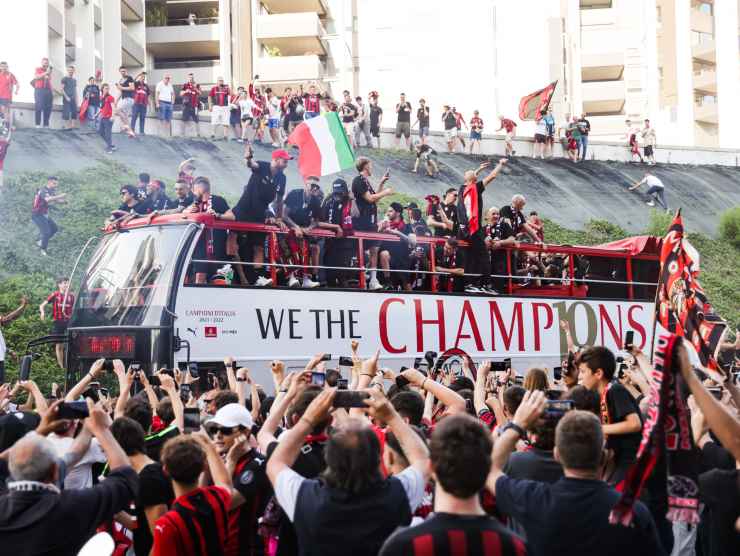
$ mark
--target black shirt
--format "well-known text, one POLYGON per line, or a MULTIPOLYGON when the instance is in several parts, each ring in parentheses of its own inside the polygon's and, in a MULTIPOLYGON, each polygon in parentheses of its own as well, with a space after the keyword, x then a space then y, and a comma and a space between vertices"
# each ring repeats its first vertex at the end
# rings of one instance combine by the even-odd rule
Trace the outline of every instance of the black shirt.
POLYGON ((226 553, 235 553, 253 556, 263 555, 263 541, 258 532, 258 520, 263 514, 268 501, 272 495, 272 487, 266 475, 266 457, 252 448, 237 464, 232 478, 233 486, 244 498, 245 503, 229 511, 229 530, 226 553))
MULTIPOLYGON (((483 199, 483 194, 485 190, 485 187, 482 181, 476 181, 476 187, 478 199, 478 219, 479 227, 476 233, 479 237, 483 237, 483 231, 485 224, 483 217, 483 208, 484 204, 483 199)), ((459 191, 459 201, 457 205, 458 219, 460 218, 460 211, 465 212, 465 197, 464 193, 467 185, 462 185, 459 191)), ((466 213, 466 221, 469 221, 469 217, 466 213)))
MULTIPOLYGON (((636 401, 625 387, 617 382, 612 382, 606 396, 610 423, 623 422, 630 413, 635 413, 640 416, 640 411, 636 401)), ((642 433, 639 431, 631 434, 608 435, 605 448, 614 450, 614 457, 617 467, 623 466, 633 462, 640 444, 642 433)))
POLYGON ((77 91, 77 82, 74 77, 64 76, 61 80, 61 85, 62 83, 64 93, 73 100, 76 99, 77 91))
POLYGON ((517 479, 526 479, 548 483, 554 483, 563 477, 563 472, 562 465, 554 459, 552 451, 541 450, 534 447, 531 450, 519 451, 512 453, 505 467, 505 472, 510 478, 517 479))
POLYGON ((248 183, 244 188, 242 195, 233 210, 237 220, 242 221, 264 223, 269 205, 276 199, 284 196, 286 185, 286 178, 282 171, 273 176, 271 172, 271 163, 264 161, 257 161, 258 168, 253 169, 248 183))
POLYGON ((134 214, 143 216, 152 212, 152 207, 148 200, 138 200, 134 205, 130 207, 125 203, 120 205, 117 210, 118 214, 117 216, 121 217, 120 213, 127 214, 134 214))
POLYGON ((495 519, 486 515, 460 515, 438 512, 417 526, 399 530, 386 541, 381 550, 380 556, 414 556, 418 555, 451 556, 524 556, 526 552, 524 542, 495 519))
MULTIPOLYGON (((332 224, 342 226, 345 210, 345 203, 350 203, 349 199, 346 200, 339 196, 331 194, 323 203, 321 217, 321 221, 332 224)), ((352 223, 351 214, 346 217, 348 221, 344 223, 343 229, 351 228, 352 223)))
POLYGON ((484 232, 486 237, 494 241, 503 240, 516 235, 506 220, 498 219, 496 226, 486 225, 484 232))
POLYGON ((171 424, 157 433, 149 434, 146 438, 145 448, 148 456, 155 461, 159 463, 161 450, 165 443, 170 439, 178 436, 180 432, 177 426, 171 424))
POLYGON ((397 106, 398 110, 397 113, 398 119, 398 123, 404 123, 402 122, 410 123, 410 120, 412 108, 411 104, 408 101, 403 103, 398 103, 397 106))
POLYGON ((353 195, 359 212, 359 217, 353 220, 353 227, 358 230, 367 231, 377 231, 377 204, 368 202, 364 197, 365 193, 375 194, 375 191, 367 178, 362 175, 358 175, 353 179, 351 189, 353 195))
POLYGON ((417 109, 417 117, 419 124, 420 129, 424 127, 429 127, 430 121, 430 111, 428 106, 424 106, 417 109))
POLYGON ((96 84, 92 85, 88 85, 84 88, 83 93, 83 97, 87 97, 89 106, 100 107, 100 87, 96 84))
MULTIPOLYGON (((134 79, 129 75, 128 75, 117 82, 123 87, 128 87, 134 84, 134 79)), ((124 90, 120 92, 122 98, 133 98, 135 93, 134 90, 124 90)))
POLYGON ((311 225, 312 219, 319 220, 321 216, 321 201, 319 197, 309 194, 307 200, 304 189, 293 189, 285 198, 284 204, 287 214, 292 221, 299 226, 304 227, 311 225))
POLYGON ((735 556, 740 553, 740 535, 735 528, 735 523, 740 515, 740 473, 737 469, 727 470, 715 469, 699 475, 699 485, 700 499, 705 505, 701 515, 701 519, 698 531, 698 543, 701 547, 701 556, 735 556))
MULTIPOLYGON (((448 219, 452 221, 453 225, 452 230, 440 228, 435 228, 434 235, 437 237, 447 237, 457 235, 458 223, 457 205, 453 203, 448 204, 440 203, 440 209, 444 212, 448 219)), ((435 215, 434 220, 441 222, 441 218, 435 215)))
POLYGON ((153 545, 153 537, 146 516, 145 510, 150 507, 161 505, 166 505, 168 509, 175 497, 171 482, 164 474, 161 464, 153 463, 142 468, 139 474, 139 486, 135 502, 137 522, 138 526, 133 532, 135 553, 148 555, 153 545))
POLYGON ((340 113, 342 117, 342 121, 345 123, 350 123, 354 122, 358 114, 357 107, 351 102, 344 102, 340 107, 340 113))
POLYGON ((642 502, 636 501, 633 507, 634 517, 631 527, 609 524, 609 514, 620 498, 620 493, 602 481, 568 478, 563 478, 553 484, 534 481, 513 479, 503 475, 496 481, 496 503, 499 510, 523 525, 527 534, 528 553, 532 555, 607 556, 658 556, 666 554, 658 538, 655 524, 649 512, 642 502))
POLYGON ((523 226, 526 222, 526 219, 521 211, 515 209, 509 205, 500 208, 500 220, 504 220, 510 226, 513 231, 513 235, 516 235, 520 233, 523 226))
POLYGON ((370 104, 370 123, 371 127, 378 127, 381 115, 383 111, 381 107, 376 105, 370 104))
POLYGON ((417 151, 417 155, 416 153, 417 158, 420 158, 423 154, 427 153, 429 155, 435 155, 438 153, 431 146, 427 144, 424 144, 420 146, 420 147, 417 151))
POLYGON ((443 114, 444 128, 445 130, 449 130, 454 129, 457 127, 455 114, 451 110, 443 114))
POLYGON ((153 211, 158 211, 168 209, 171 203, 170 199, 164 194, 159 194, 156 198, 152 196, 148 197, 148 201, 153 211))
POLYGON ((183 209, 188 207, 192 205, 194 201, 194 197, 192 193, 188 193, 184 198, 176 197, 174 199, 170 199, 167 208, 170 209, 183 209))

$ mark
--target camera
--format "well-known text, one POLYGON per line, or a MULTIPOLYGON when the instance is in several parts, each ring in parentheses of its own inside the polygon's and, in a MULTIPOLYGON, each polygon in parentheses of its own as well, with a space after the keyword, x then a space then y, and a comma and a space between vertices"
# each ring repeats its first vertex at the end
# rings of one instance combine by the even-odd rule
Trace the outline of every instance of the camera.
POLYGON ((355 366, 351 357, 344 356, 340 356, 339 359, 339 366, 346 366, 350 367, 355 366))
POLYGON ((624 379, 625 373, 627 367, 627 363, 625 362, 623 357, 619 356, 616 359, 617 366, 617 370, 616 374, 618 379, 620 380, 624 379))
POLYGON ((326 377, 325 373, 315 371, 311 373, 311 384, 323 387, 325 384, 326 377))

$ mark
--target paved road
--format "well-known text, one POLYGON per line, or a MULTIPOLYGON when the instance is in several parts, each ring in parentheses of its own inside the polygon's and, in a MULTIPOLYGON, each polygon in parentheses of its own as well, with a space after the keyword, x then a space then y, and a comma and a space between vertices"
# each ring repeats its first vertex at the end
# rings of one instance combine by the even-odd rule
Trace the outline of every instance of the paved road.
MULTIPOLYGON (((210 177, 216 191, 234 201, 249 177, 242 160, 243 146, 237 143, 194 139, 147 137, 132 139, 117 134, 113 139, 119 149, 112 157, 103 153, 103 143, 97 135, 74 131, 19 130, 15 135, 5 165, 6 177, 18 172, 42 169, 46 171, 78 171, 95 165, 101 160, 115 160, 137 172, 146 171, 172 185, 178 162, 188 157, 197 158, 198 172, 210 177)), ((539 210, 540 214, 570 228, 580 228, 591 219, 610 220, 633 232, 642 232, 648 223, 650 211, 643 193, 626 191, 630 184, 643 175, 645 167, 626 163, 589 161, 577 165, 562 159, 547 161, 519 158, 512 161, 505 173, 486 191, 486 205, 505 205, 514 193, 523 193, 528 200, 527 208, 539 210)), ((740 203, 740 168, 709 166, 700 167, 667 164, 655 167, 654 171, 666 185, 667 201, 672 208, 682 207, 688 229, 712 235, 716 233, 719 213, 740 203)), ((441 172, 437 179, 411 173, 413 159, 410 153, 390 150, 378 151, 362 149, 360 154, 368 154, 375 163, 375 172, 380 175, 389 167, 392 174, 391 186, 398 191, 421 197, 431 193, 439 194, 451 186, 458 186, 466 169, 475 168, 480 160, 476 157, 443 154, 439 156, 441 172)), ((288 188, 300 184, 295 163, 291 163, 288 173, 288 188)), ((257 159, 269 159, 270 148, 255 147, 257 159)), ((350 179, 354 172, 346 171, 343 176, 350 179)), ((333 176, 321 180, 328 186, 333 176)))

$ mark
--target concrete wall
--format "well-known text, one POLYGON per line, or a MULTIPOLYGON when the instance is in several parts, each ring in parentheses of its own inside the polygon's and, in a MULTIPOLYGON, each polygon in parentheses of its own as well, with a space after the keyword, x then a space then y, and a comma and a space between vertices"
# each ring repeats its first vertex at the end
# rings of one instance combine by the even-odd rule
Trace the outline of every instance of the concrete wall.
MULTIPOLYGON (((704 165, 740 166, 740 150, 703 148, 668 145, 659 145, 656 151, 656 162, 661 163, 704 165)), ((615 161, 631 162, 631 155, 626 142, 612 142, 595 140, 589 143, 587 156, 588 160, 615 161)), ((481 143, 482 154, 504 156, 504 143, 502 135, 485 134, 481 143)), ((18 128, 32 127, 33 123, 33 105, 28 103, 15 103, 14 108, 15 122, 18 128)), ((534 143, 532 139, 524 136, 515 137, 514 144, 518 157, 532 157, 534 143)), ((172 128, 174 136, 195 137, 195 128, 190 123, 185 133, 180 112, 176 112, 173 117, 172 128)), ((162 129, 153 111, 150 107, 145 127, 146 135, 162 135, 162 129)), ((206 110, 199 114, 201 120, 199 128, 200 136, 207 137, 211 136, 210 114, 206 110)), ((429 143, 440 153, 446 152, 446 143, 442 132, 432 132, 429 143)), ((383 128, 381 134, 381 146, 386 149, 394 148, 395 138, 393 130, 389 128, 383 128)), ((61 107, 55 107, 52 114, 51 128, 61 128, 61 107)), ((554 150, 555 157, 564 158, 562 146, 556 142, 554 150)), ((220 128, 217 133, 217 138, 223 136, 220 128)), ((119 131, 117 122, 114 126, 114 131, 119 131)))

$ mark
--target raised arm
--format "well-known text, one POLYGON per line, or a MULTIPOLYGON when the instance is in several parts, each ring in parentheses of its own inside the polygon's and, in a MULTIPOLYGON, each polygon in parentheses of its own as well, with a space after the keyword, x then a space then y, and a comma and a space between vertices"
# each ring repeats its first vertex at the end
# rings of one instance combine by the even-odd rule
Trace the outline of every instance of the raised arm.
POLYGON ((436 381, 424 375, 416 369, 407 369, 401 373, 409 382, 425 391, 430 393, 447 407, 448 414, 464 413, 466 410, 465 400, 456 392, 436 381))
POLYGON ((174 420, 173 422, 178 428, 181 433, 185 433, 184 412, 184 406, 176 385, 174 378, 167 374, 160 373, 158 375, 160 379, 161 387, 167 394, 171 403, 174 416, 174 420))
MULTIPOLYGON (((487 409, 486 400, 486 382, 491 369, 491 361, 486 361, 479 366, 477 371, 474 392, 474 406, 477 414, 479 414, 482 410, 487 409)), ((464 358, 464 365, 467 366, 467 362, 464 358)))
MULTIPOLYGON (((498 175, 500 171, 503 167, 509 160, 505 158, 501 158, 495 167, 482 181, 484 187, 487 187, 498 175)), ((480 169, 487 167, 490 163, 486 162, 481 165, 480 169)))
POLYGON ((89 384, 95 380, 99 380, 104 374, 103 364, 105 360, 101 358, 95 361, 92 365, 88 373, 72 388, 69 391, 65 397, 65 402, 69 402, 77 400, 83 392, 87 390, 89 386, 89 384))
POLYGON ((130 462, 128 457, 113 436, 110 430, 111 420, 107 413, 100 408, 95 407, 91 399, 87 400, 89 416, 85 421, 85 425, 96 438, 106 455, 109 467, 112 470, 125 466, 129 466, 130 462))
POLYGON ((20 316, 28 305, 28 299, 26 296, 22 296, 20 306, 6 315, 0 315, 0 326, 6 325, 14 320, 20 316))

